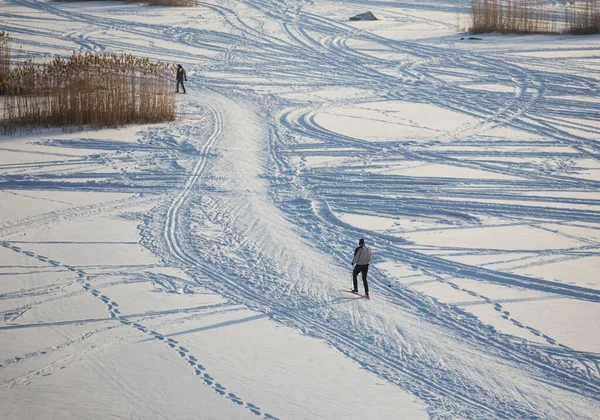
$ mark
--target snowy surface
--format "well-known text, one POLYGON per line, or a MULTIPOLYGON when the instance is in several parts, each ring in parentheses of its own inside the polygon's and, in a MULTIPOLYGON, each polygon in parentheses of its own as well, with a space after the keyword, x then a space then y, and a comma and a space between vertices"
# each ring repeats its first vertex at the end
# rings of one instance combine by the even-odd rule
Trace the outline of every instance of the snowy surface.
POLYGON ((0 28, 12 34, 15 58, 43 59, 76 51, 128 53, 183 64, 188 74, 188 94, 178 96, 178 122, 74 133, 47 131, 0 138, 0 411, 2 419, 244 419, 464 419, 503 418, 594 419, 600 409, 600 37, 482 35, 480 40, 463 40, 469 1, 402 1, 208 0, 193 8, 161 8, 111 2, 54 3, 43 0, 0 0, 0 28), (376 256, 370 271, 371 301, 349 294, 352 250, 363 236, 376 256), (370 10, 380 19, 374 22, 349 22, 349 17, 370 10))

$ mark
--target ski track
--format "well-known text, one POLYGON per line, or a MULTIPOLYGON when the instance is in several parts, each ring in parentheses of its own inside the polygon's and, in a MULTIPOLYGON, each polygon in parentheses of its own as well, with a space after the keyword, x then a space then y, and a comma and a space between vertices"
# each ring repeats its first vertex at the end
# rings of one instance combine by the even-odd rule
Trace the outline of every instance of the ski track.
MULTIPOLYGON (((196 140, 196 152, 185 155, 168 133, 157 145, 103 143, 95 140, 51 141, 45 145, 99 150, 100 155, 84 161, 57 153, 57 161, 0 167, 0 187, 7 190, 52 189, 133 193, 132 197, 98 205, 79 206, 0 224, 1 238, 58 220, 115 211, 162 196, 160 205, 143 220, 142 243, 170 264, 184 269, 198 283, 223 295, 229 300, 269 314, 270 318, 325 340, 369 370, 428 402, 431 418, 557 418, 568 410, 540 414, 532 403, 471 382, 457 370, 440 368, 429 356, 410 349, 411 345, 393 336, 377 338, 376 319, 403 311, 452 333, 456 337, 563 390, 598 403, 600 392, 600 355, 574 350, 551 336, 516 319, 499 302, 457 283, 461 278, 543 292, 553 296, 600 303, 600 290, 498 271, 492 267, 463 264, 421 251, 403 238, 351 227, 335 214, 371 214, 381 216, 425 216, 455 223, 455 229, 478 227, 481 217, 509 218, 515 226, 567 225, 576 222, 600 230, 599 199, 572 198, 567 192, 597 192, 600 182, 578 176, 577 161, 600 161, 599 128, 592 123, 600 119, 600 109, 565 98, 569 95, 594 96, 600 89, 598 70, 595 78, 562 71, 563 63, 546 62, 532 70, 527 61, 538 64, 533 58, 513 57, 503 52, 477 53, 407 41, 394 41, 309 12, 310 1, 253 1, 200 3, 200 7, 217 15, 230 29, 228 33, 135 22, 84 13, 82 9, 40 1, 14 0, 15 4, 77 23, 77 28, 63 33, 28 28, 15 22, 7 26, 10 32, 45 35, 49 48, 59 49, 52 41, 69 40, 81 51, 96 52, 130 50, 142 55, 174 55, 167 49, 105 40, 101 33, 111 30, 153 41, 166 40, 182 49, 195 46, 216 54, 211 58, 189 52, 188 69, 255 78, 242 84, 224 76, 189 84, 194 89, 209 86, 213 98, 242 96, 272 114, 265 146, 269 154, 269 197, 302 238, 314 243, 342 267, 347 265, 347 245, 360 236, 369 236, 381 261, 400 261, 423 275, 487 304, 505 321, 545 341, 546 345, 500 333, 456 305, 447 305, 405 286, 386 287, 394 280, 381 270, 374 270, 371 282, 376 299, 372 302, 354 302, 353 310, 360 313, 349 327, 345 310, 333 304, 348 301, 333 294, 321 297, 302 281, 260 242, 260 226, 218 193, 221 187, 210 161, 228 123, 217 107, 208 102, 199 105, 191 95, 185 106, 207 110, 212 129, 196 140), (389 101, 429 104, 473 118, 455 130, 434 134, 427 143, 366 141, 331 131, 318 123, 317 117, 328 109, 389 101), (161 152, 166 162, 183 157, 196 162, 187 174, 166 168, 143 174, 94 173, 103 182, 85 183, 78 179, 92 177, 87 171, 51 174, 59 166, 89 166, 161 152), (402 159, 483 171, 513 178, 509 180, 414 177, 376 173, 387 164, 402 159), (277 93, 324 90, 348 86, 371 92, 369 97, 299 102, 282 99, 277 93), (364 158, 346 166, 311 169, 305 163, 308 157, 357 157, 364 158), (545 140, 500 140, 485 135, 497 127, 516 129, 545 140), (215 250, 213 239, 199 238, 189 226, 191 220, 219 233, 223 241, 213 259, 205 249, 215 250), (389 58, 377 58, 353 47, 356 40, 373 43, 389 53, 389 58), (495 84, 509 88, 506 92, 481 92, 475 89, 479 84, 495 84), (279 30, 265 32, 264 21, 279 22, 279 30), (518 164, 502 159, 511 157, 532 159, 518 164), (565 193, 551 197, 536 194, 545 190, 565 193), (447 82, 453 76, 468 77, 463 83, 447 82), (573 117, 590 122, 575 125, 573 117), (248 71, 248 62, 261 64, 248 71)), ((188 363, 193 373, 218 394, 264 418, 275 418, 228 391, 178 342, 120 314, 119 305, 93 286, 93 279, 85 270, 37 255, 6 239, 0 245, 76 275, 83 291, 100 300, 119 327, 130 327, 168 346, 188 363)), ((600 241, 572 236, 585 244, 576 249, 540 251, 514 261, 515 267, 537 265, 542 257, 552 260, 600 255, 600 241)), ((61 290, 30 290, 28 296, 40 297, 36 304, 67 297, 61 290)), ((2 384, 15 387, 46 373, 51 366, 2 384)), ((56 348, 0 362, 0 367, 42 355, 56 348)), ((2 316, 14 320, 29 308, 21 306, 2 316)), ((503 253, 499 250, 463 249, 464 254, 503 253)), ((155 280, 165 290, 178 287, 172 280, 155 280)))
MULTIPOLYGON (((133 321, 136 315, 125 316, 121 314, 120 304, 91 285, 92 278, 84 269, 54 261, 52 266, 64 268, 77 275, 77 283, 81 285, 81 289, 100 301, 105 305, 110 318, 118 322, 118 326, 129 326, 153 339, 164 343, 186 362, 193 374, 199 377, 205 385, 210 387, 218 394, 235 404, 242 406, 254 414, 272 420, 278 418, 263 411, 260 407, 244 400, 233 392, 229 392, 227 388, 214 378, 192 353, 178 341, 172 338, 167 338, 157 331, 144 325, 139 321, 133 321)), ((51 371, 79 358, 81 353, 69 356, 33 372, 29 372, 25 375, 2 382, 0 386, 9 388, 26 385, 37 377, 45 375, 51 371)), ((70 340, 63 344, 52 348, 42 349, 34 353, 15 357, 10 360, 0 361, 0 369, 14 363, 24 361, 32 357, 47 355, 52 352, 63 349, 73 344, 84 340, 95 334, 117 327, 113 325, 87 333, 76 339, 70 340)), ((7 242, 1 242, 0 245, 16 252, 24 252, 28 256, 44 263, 49 263, 47 257, 26 251, 7 242)), ((120 339, 105 346, 116 345, 124 339, 120 339)), ((68 294, 52 299, 67 298, 68 294)), ((101 351, 97 347, 94 351, 101 351)), ((212 307, 218 307, 223 305, 216 305, 212 307)), ((175 313, 181 313, 177 309, 175 313)))

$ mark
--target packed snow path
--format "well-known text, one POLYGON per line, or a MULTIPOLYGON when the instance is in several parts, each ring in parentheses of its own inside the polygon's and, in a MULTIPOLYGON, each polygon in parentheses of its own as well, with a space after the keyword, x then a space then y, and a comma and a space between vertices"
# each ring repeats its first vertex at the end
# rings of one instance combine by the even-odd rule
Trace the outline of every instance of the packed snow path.
MULTIPOLYGON (((283 324, 325 341, 368 370, 427 402, 430 418, 592 418, 600 408, 600 355, 597 341, 583 349, 527 322, 504 307, 517 302, 559 301, 582 306, 598 319, 600 291, 597 274, 600 258, 600 137, 599 70, 583 55, 578 59, 543 59, 543 47, 516 48, 511 45, 460 47, 450 37, 425 40, 388 37, 374 23, 350 25, 346 18, 367 7, 397 24, 416 24, 447 31, 453 24, 427 17, 433 12, 454 14, 454 5, 432 0, 414 8, 368 2, 324 3, 309 1, 203 1, 178 21, 167 23, 161 18, 175 12, 127 6, 123 14, 106 13, 92 6, 21 0, 10 1, 20 9, 1 15, 6 29, 32 49, 43 38, 49 53, 68 54, 74 44, 82 51, 128 52, 183 63, 190 77, 188 96, 181 99, 181 122, 145 130, 134 145, 84 139, 45 141, 49 146, 100 150, 91 159, 54 161, 32 167, 28 164, 3 165, 0 186, 4 190, 55 189, 135 193, 136 198, 111 203, 115 208, 151 198, 159 204, 142 217, 142 243, 168 266, 184 270, 194 283, 170 277, 171 287, 200 285, 283 324), (348 296, 351 252, 359 237, 365 237, 376 253, 370 279, 373 301, 348 296), (145 169, 93 174, 103 182, 79 182, 91 178, 87 166, 108 162, 113 166, 133 161, 145 169), (567 271, 586 266, 574 282, 551 278, 546 272, 561 264, 567 271), (38 11, 62 24, 60 31, 21 17, 38 11), (502 300, 502 293, 508 289, 516 294, 502 300), (74 169, 55 173, 59 165, 74 169)), ((3 223, 0 227, 4 247, 21 253, 11 236, 34 224, 48 223, 53 218, 109 210, 92 206, 3 223)), ((102 299, 103 295, 87 282, 81 287, 102 299)), ((131 321, 115 312, 113 316, 129 326, 131 321)), ((88 273, 70 266, 83 280, 88 273)))

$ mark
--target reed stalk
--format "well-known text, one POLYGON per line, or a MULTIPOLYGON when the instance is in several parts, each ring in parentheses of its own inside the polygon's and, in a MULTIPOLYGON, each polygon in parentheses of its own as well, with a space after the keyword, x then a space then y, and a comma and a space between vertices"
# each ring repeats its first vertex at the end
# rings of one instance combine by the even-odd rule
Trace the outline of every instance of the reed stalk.
POLYGON ((3 106, 0 112, 0 130, 6 134, 38 127, 82 128, 88 126, 92 128, 115 127, 133 123, 154 123, 175 120, 175 97, 172 86, 173 67, 161 62, 151 62, 148 58, 140 59, 128 54, 87 54, 74 54, 67 59, 56 57, 49 63, 37 65, 30 61, 17 66, 9 67, 3 106))

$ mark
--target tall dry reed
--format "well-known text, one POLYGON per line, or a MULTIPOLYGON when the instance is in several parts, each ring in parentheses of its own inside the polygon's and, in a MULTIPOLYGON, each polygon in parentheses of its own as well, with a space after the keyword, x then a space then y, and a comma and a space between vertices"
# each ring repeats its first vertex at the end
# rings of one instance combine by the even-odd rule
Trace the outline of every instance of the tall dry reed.
POLYGON ((544 0, 471 0, 472 16, 472 26, 470 30, 474 33, 494 32, 530 34, 555 34, 559 33, 572 34, 591 34, 600 33, 600 0, 565 0, 560 3, 544 0))
POLYGON ((54 127, 73 128, 87 126, 94 128, 115 127, 131 123, 153 123, 175 120, 175 98, 172 87, 172 68, 165 63, 136 58, 131 55, 87 54, 74 54, 68 59, 57 57, 47 64, 39 65, 29 62, 10 68, 9 83, 10 88, 5 96, 0 123, 0 130, 8 134, 20 130, 38 127, 54 127))
POLYGON ((472 18, 473 22, 470 30, 474 33, 494 32, 509 33, 557 33, 559 29, 559 21, 562 17, 557 14, 555 9, 549 6, 549 4, 542 0, 472 0, 472 18))
MULTIPOLYGON (((156 6, 179 7, 191 7, 199 5, 199 0, 126 0, 127 2, 132 3, 143 3, 149 6, 156 6)), ((94 0, 53 0, 59 2, 73 2, 92 1, 94 0)))
POLYGON ((596 34, 600 33, 600 0, 587 0, 573 1, 566 1, 566 14, 565 19, 566 27, 565 32, 570 34, 579 35, 583 35, 596 34))
POLYGON ((8 86, 10 71, 11 55, 10 40, 9 33, 4 31, 0 31, 0 95, 4 95, 8 90, 8 86))
POLYGON ((150 6, 159 6, 180 7, 192 7, 198 5, 198 0, 136 0, 142 2, 150 6))

